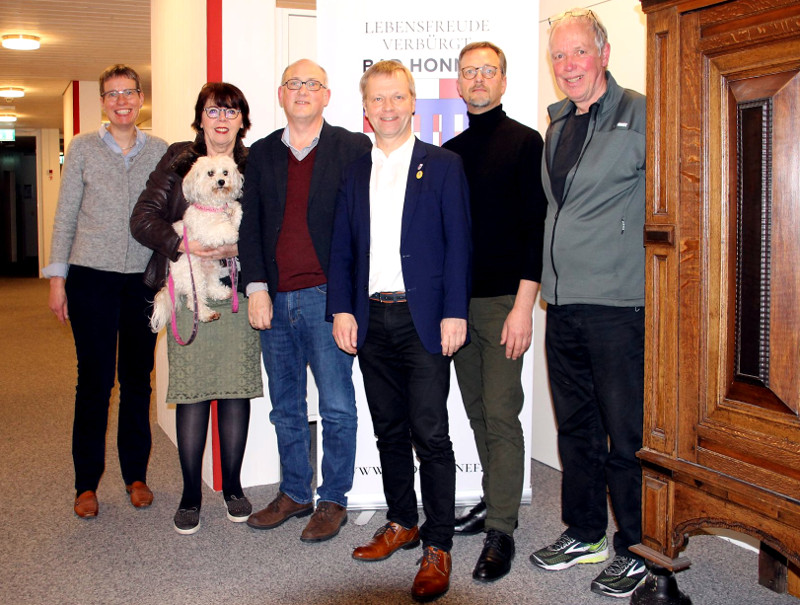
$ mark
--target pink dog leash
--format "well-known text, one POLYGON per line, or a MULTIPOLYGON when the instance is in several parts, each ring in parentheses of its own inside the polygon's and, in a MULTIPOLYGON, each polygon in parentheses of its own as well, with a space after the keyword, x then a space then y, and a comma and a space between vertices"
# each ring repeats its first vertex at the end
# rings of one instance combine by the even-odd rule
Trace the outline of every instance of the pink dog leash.
POLYGON ((185 251, 189 264, 190 274, 193 296, 193 326, 191 334, 188 340, 184 342, 181 337, 177 326, 175 296, 173 275, 170 273, 168 277, 168 288, 172 305, 171 318, 171 325, 174 338, 179 345, 184 346, 191 344, 197 335, 199 323, 198 314, 198 303, 196 293, 196 288, 193 273, 191 258, 189 251, 187 231, 184 223, 183 228, 183 236, 185 251))
POLYGON ((230 275, 232 292, 232 313, 238 313, 239 307, 237 284, 237 275, 236 258, 228 258, 226 261, 230 275))

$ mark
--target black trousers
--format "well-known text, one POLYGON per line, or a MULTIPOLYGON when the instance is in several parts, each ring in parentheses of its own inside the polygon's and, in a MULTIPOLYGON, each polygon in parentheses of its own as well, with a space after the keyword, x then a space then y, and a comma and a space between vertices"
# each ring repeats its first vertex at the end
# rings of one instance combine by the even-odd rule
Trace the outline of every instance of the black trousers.
POLYGON ((145 480, 151 445, 151 437, 149 415, 151 391, 150 375, 153 368, 156 336, 149 328, 147 315, 155 293, 142 283, 142 273, 130 274, 103 271, 71 265, 66 283, 68 310, 75 343, 78 366, 72 451, 75 469, 75 488, 77 493, 97 488, 105 466, 105 448, 110 398, 116 374, 119 382, 119 413, 117 441, 121 471, 125 484, 145 480))
POLYGON ((594 305, 551 306, 547 308, 546 347, 550 383, 558 426, 558 444, 563 469, 562 482, 562 518, 571 537, 583 542, 596 542, 605 534, 607 527, 607 492, 610 498, 618 528, 613 541, 616 555, 633 556, 627 548, 641 541, 641 466, 635 455, 642 445, 643 419, 644 333, 644 307, 613 307, 594 305))
POLYGON ((450 382, 450 358, 441 354, 432 354, 425 349, 418 336, 406 303, 387 304, 371 301, 369 324, 365 342, 358 355, 381 462, 384 491, 388 506, 387 519, 408 528, 418 524, 417 498, 414 489, 415 464, 413 447, 419 460, 420 483, 425 521, 420 530, 422 543, 447 551, 451 549, 454 529, 455 485, 455 459, 450 439, 447 404, 450 382))

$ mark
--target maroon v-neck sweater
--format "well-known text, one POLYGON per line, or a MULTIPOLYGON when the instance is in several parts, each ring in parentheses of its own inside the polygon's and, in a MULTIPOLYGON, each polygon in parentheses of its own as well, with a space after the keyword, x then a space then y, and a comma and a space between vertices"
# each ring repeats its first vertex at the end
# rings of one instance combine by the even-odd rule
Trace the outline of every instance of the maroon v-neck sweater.
POLYGON ((311 178, 317 149, 315 148, 301 161, 297 160, 291 150, 287 149, 289 161, 286 203, 281 230, 277 243, 276 258, 278 269, 278 291, 285 292, 307 288, 326 283, 326 278, 317 257, 309 231, 307 215, 311 178))

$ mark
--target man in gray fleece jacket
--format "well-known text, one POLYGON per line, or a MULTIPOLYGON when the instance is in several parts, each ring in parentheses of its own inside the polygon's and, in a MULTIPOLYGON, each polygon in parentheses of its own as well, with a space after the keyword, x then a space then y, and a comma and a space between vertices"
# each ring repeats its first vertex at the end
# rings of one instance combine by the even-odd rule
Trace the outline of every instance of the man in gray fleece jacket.
POLYGON ((608 558, 606 493, 610 496, 618 528, 613 540, 616 559, 591 582, 591 591, 620 598, 630 595, 647 575, 643 561, 628 549, 641 540, 641 469, 635 454, 642 445, 644 341, 644 251, 642 238, 645 212, 645 97, 620 87, 607 70, 610 51, 606 30, 591 11, 576 8, 552 20, 549 47, 556 83, 568 98, 549 107, 550 120, 542 165, 543 185, 548 201, 545 229, 541 297, 548 303, 546 337, 549 378, 558 425, 558 441, 562 467, 562 518, 568 529, 554 543, 531 554, 531 561, 541 569, 560 570, 578 563, 600 563, 608 558))

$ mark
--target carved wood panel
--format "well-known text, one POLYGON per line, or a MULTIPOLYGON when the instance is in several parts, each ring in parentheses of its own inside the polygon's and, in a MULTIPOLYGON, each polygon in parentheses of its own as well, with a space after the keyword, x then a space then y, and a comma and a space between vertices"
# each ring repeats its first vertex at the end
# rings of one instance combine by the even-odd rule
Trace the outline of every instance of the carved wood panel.
POLYGON ((674 570, 685 564, 677 558, 687 534, 709 527, 730 527, 757 537, 796 563, 800 563, 800 276, 800 47, 800 4, 789 0, 642 0, 648 19, 648 192, 645 232, 647 313, 645 407, 642 553, 674 570))

